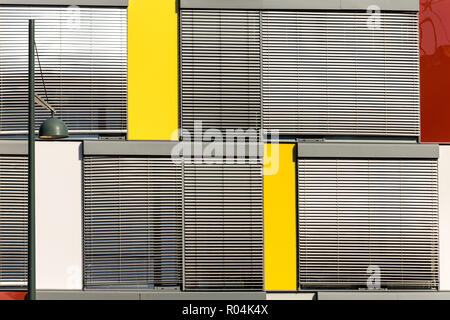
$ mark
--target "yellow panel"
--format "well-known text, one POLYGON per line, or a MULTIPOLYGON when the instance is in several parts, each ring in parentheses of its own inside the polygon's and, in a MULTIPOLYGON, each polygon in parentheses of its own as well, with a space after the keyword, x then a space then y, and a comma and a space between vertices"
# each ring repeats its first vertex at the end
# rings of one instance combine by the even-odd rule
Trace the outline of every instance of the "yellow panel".
POLYGON ((296 172, 293 154, 295 145, 289 144, 269 144, 265 146, 264 169, 264 183, 265 255, 265 282, 266 290, 270 291, 297 290, 297 250, 296 227, 296 187, 295 178, 296 172))
POLYGON ((142 139, 165 140, 172 139, 172 134, 178 127, 178 83, 177 16, 175 4, 175 0, 156 1, 152 0, 131 0, 129 4, 128 17, 129 82, 129 105, 128 109, 129 139, 142 139))

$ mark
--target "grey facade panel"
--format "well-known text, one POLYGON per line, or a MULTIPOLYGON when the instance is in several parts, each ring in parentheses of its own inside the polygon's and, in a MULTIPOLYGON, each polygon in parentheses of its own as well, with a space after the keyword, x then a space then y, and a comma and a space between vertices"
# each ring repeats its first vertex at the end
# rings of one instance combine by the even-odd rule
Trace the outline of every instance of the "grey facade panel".
POLYGON ((183 9, 263 9, 263 0, 231 0, 227 1, 219 0, 180 0, 180 8, 183 9))
POLYGON ((180 142, 175 141, 84 141, 83 146, 83 155, 137 155, 158 156, 170 156, 173 148, 180 142))
POLYGON ((13 140, 0 140, 0 155, 27 155, 28 153, 28 145, 27 141, 13 140))
POLYGON ((327 0, 321 1, 299 0, 262 0, 263 9, 306 9, 304 10, 311 9, 321 9, 325 10, 336 9, 340 9, 340 0, 327 0))
POLYGON ((170 157, 173 151, 175 156, 196 157, 201 157, 210 153, 214 157, 222 155, 226 156, 229 152, 238 157, 262 158, 264 150, 263 144, 253 143, 221 143, 166 141, 84 141, 83 146, 83 151, 84 155, 135 155, 158 156, 170 157))
POLYGON ((93 291, 73 290, 36 290, 36 299, 39 300, 139 300, 140 295, 138 291, 123 291, 117 290, 103 291, 91 290, 93 291))
POLYGON ((450 300, 450 292, 440 292, 415 291, 406 292, 408 291, 392 292, 371 292, 329 291, 319 291, 317 294, 317 300, 450 300))
POLYGON ((419 11, 419 0, 341 0, 340 9, 365 9, 371 6, 375 6, 379 7, 382 11, 385 10, 411 11, 419 11))
MULTIPOLYGON (((135 300, 200 300, 264 300, 271 294, 252 292, 166 292, 144 291, 118 291, 94 290, 90 291, 72 290, 37 290, 37 299, 40 300, 135 300)), ((450 292, 409 291, 389 292, 366 292, 344 291, 319 291, 317 294, 317 300, 450 300, 450 292)))
POLYGON ((180 0, 180 8, 203 9, 280 9, 296 9, 301 10, 316 9, 320 10, 355 9, 364 10, 372 5, 376 5, 382 10, 415 11, 419 11, 419 0, 333 0, 322 0, 318 1, 304 0, 180 0))
POLYGON ((195 142, 190 145, 191 147, 191 155, 196 158, 200 157, 209 158, 217 158, 222 155, 226 158, 262 158, 264 153, 264 145, 260 143, 208 143, 206 142, 202 143, 195 142), (211 157, 208 155, 211 154, 211 157))
POLYGON ((129 1, 127 0, 0 0, 0 5, 32 5, 34 6, 39 5, 72 6, 105 6, 124 7, 128 7, 129 1))
POLYGON ((391 143, 387 144, 379 143, 298 143, 297 148, 297 154, 298 158, 405 158, 428 159, 437 159, 439 156, 439 146, 436 144, 401 144, 391 143))
POLYGON ((40 300, 265 300, 267 295, 263 292, 181 292, 171 292, 145 291, 123 291, 101 290, 90 290, 86 291, 76 290, 37 290, 37 299, 40 300))
POLYGON ((263 292, 173 292, 140 292, 140 300, 265 300, 267 295, 263 292))

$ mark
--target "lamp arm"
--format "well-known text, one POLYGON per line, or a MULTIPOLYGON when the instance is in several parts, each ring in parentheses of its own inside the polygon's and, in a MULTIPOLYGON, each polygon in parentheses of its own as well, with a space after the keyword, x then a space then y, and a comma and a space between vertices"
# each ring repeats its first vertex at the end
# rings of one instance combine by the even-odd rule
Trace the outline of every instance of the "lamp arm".
POLYGON ((52 117, 56 112, 56 110, 49 104, 37 94, 35 93, 34 97, 35 99, 35 103, 47 109, 52 112, 52 117))

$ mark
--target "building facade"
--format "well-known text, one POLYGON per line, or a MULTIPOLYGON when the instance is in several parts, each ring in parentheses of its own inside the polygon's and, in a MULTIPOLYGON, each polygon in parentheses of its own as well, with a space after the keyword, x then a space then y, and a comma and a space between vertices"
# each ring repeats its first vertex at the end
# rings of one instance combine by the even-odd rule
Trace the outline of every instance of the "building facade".
MULTIPOLYGON (((63 141, 36 141, 36 270, 38 299, 205 299, 221 299, 446 298, 450 289, 450 257, 448 252, 450 220, 447 179, 450 173, 450 152, 448 148, 446 70, 450 60, 446 22, 450 1, 355 1, 335 0, 311 1, 247 1, 201 0, 161 1, 4 0, 0 2, 0 288, 3 298, 23 298, 27 282, 27 60, 27 19, 36 19, 36 43, 39 60, 36 66, 36 92, 50 102, 69 129, 70 138, 63 141)), ((44 121, 47 111, 37 109, 37 125, 44 121)))

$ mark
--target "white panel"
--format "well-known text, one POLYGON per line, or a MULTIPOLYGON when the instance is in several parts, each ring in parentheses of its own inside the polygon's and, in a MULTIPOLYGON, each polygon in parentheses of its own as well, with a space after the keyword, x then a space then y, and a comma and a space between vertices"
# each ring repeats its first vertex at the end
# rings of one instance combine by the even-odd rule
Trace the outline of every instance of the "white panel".
POLYGON ((268 293, 266 296, 266 300, 280 300, 284 301, 297 300, 313 300, 315 296, 315 293, 268 293))
POLYGON ((37 289, 82 289, 82 284, 82 184, 81 142, 36 142, 36 149, 36 273, 37 289))
POLYGON ((440 275, 440 290, 450 290, 450 214, 450 146, 440 146, 440 157, 438 162, 439 180, 439 238, 440 254, 439 259, 440 263, 439 267, 440 275))

